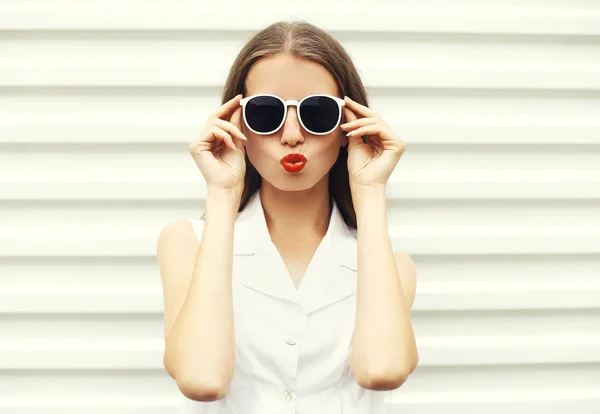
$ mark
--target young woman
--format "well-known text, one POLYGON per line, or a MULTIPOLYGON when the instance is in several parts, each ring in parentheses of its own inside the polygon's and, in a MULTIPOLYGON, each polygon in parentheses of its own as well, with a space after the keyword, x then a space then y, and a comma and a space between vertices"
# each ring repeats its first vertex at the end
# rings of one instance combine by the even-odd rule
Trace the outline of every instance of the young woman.
POLYGON ((189 149, 208 186, 203 220, 179 221, 167 224, 158 238, 158 257, 163 285, 165 312, 165 368, 183 395, 184 412, 199 414, 263 414, 300 413, 321 414, 384 413, 384 391, 398 388, 416 367, 418 356, 410 315, 416 286, 414 263, 408 255, 393 250, 387 228, 385 186, 405 148, 405 144, 367 104, 366 92, 352 61, 341 45, 326 32, 305 22, 278 22, 257 33, 243 48, 233 64, 223 92, 221 108, 210 115, 202 132, 189 149))

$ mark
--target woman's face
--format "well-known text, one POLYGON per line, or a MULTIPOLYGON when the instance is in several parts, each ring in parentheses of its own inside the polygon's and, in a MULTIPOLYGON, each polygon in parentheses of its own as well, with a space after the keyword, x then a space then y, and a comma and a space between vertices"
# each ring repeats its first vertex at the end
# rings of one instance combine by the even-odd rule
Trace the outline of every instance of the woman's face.
MULTIPOLYGON (((249 159, 262 178, 278 189, 285 191, 299 191, 311 188, 326 176, 338 157, 340 147, 347 144, 347 139, 339 128, 326 135, 314 135, 303 129, 297 117, 297 107, 289 105, 284 125, 276 133, 269 135, 259 135, 250 131, 242 120, 243 132, 248 139, 246 150, 249 159), (305 166, 298 172, 288 172, 280 162, 282 156, 293 153, 303 154, 307 160, 305 166)), ((246 96, 264 93, 276 95, 285 100, 300 100, 307 95, 322 94, 337 96, 337 85, 332 75, 321 65, 315 62, 285 54, 280 54, 259 60, 250 69, 246 78, 246 96)))

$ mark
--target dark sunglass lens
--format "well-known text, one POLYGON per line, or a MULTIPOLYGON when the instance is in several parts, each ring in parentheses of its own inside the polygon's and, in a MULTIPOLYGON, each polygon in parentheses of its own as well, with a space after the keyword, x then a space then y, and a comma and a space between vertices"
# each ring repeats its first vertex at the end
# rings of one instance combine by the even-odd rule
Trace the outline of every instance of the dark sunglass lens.
POLYGON ((307 129, 316 133, 323 133, 331 131, 336 125, 340 114, 337 102, 333 98, 322 96, 315 96, 304 100, 300 108, 300 116, 307 129))
POLYGON ((246 104, 245 111, 246 120, 251 128, 256 131, 262 133, 268 133, 274 131, 282 122, 285 110, 283 103, 279 99, 269 96, 261 96, 250 99, 246 104))

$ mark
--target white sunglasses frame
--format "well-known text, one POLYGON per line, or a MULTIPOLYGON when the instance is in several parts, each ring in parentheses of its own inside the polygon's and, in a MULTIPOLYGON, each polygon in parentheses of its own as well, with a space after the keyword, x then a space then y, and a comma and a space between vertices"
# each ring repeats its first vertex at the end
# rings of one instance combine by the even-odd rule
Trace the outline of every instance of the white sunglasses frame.
POLYGON ((342 113, 342 107, 345 106, 345 101, 338 97, 326 94, 314 94, 303 97, 300 101, 292 100, 285 101, 279 96, 271 94, 256 94, 243 98, 240 102, 240 104, 243 108, 243 117, 245 125, 254 133, 260 135, 270 135, 276 133, 284 125, 287 115, 288 106, 296 106, 298 109, 305 99, 317 96, 323 96, 331 98, 338 104, 339 114, 338 119, 334 127, 330 131, 318 133, 310 130, 303 123, 300 113, 297 110, 297 115, 301 125, 308 133, 315 135, 326 135, 334 131, 339 126, 342 113), (251 99, 260 96, 267 96, 276 98, 284 104, 284 115, 280 124, 277 128, 269 132, 259 132, 250 127, 246 118, 246 103, 251 99))

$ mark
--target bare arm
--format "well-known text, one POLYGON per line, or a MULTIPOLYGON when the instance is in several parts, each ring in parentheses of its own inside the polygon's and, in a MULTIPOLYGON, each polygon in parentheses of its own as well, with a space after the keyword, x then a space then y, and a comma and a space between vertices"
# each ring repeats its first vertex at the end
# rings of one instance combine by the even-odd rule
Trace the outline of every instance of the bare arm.
POLYGON ((176 222, 165 227, 159 236, 157 250, 165 302, 165 342, 164 365, 169 375, 175 379, 178 387, 186 397, 199 401, 213 401, 224 397, 233 374, 235 342, 233 320, 232 281, 233 230, 240 198, 238 193, 226 190, 209 191, 206 201, 205 225, 200 244, 190 241, 190 227, 188 222, 176 222), (182 231, 182 223, 187 226, 187 234, 182 231))
POLYGON ((398 388, 416 367, 418 359, 418 354, 410 316, 410 310, 414 299, 415 279, 414 264, 409 256, 401 253, 394 255, 387 228, 385 187, 373 187, 353 190, 357 196, 353 196, 357 214, 358 238, 358 273, 357 306, 354 337, 350 360, 353 373, 360 385, 366 388, 378 390, 388 390, 398 388))

